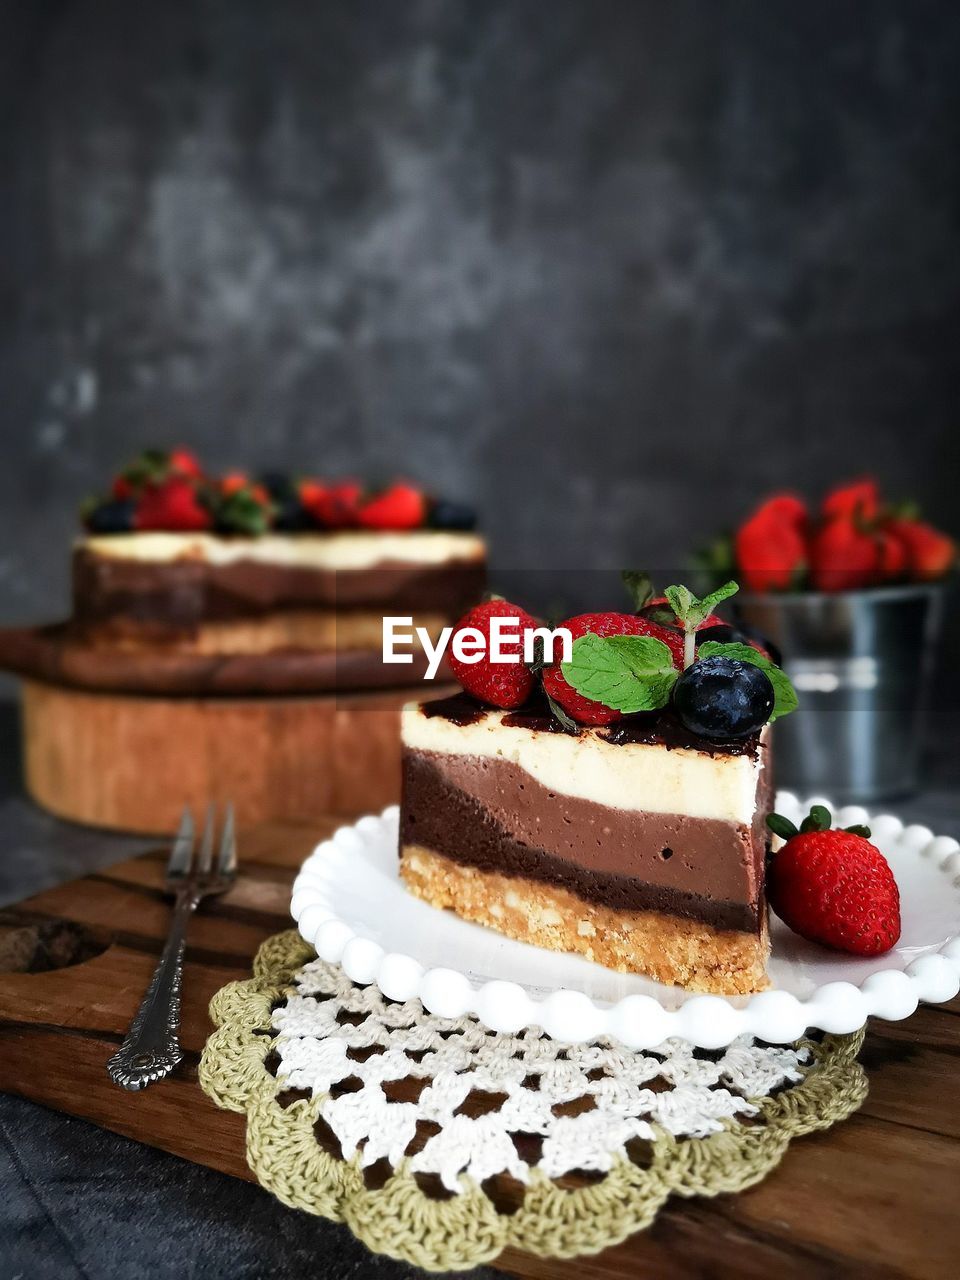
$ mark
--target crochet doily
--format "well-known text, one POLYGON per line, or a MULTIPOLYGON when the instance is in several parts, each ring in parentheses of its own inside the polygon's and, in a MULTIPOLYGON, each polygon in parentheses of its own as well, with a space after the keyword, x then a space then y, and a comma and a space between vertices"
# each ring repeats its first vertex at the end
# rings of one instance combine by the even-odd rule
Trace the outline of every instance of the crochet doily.
POLYGON ((667 1196, 733 1192, 759 1181, 778 1162, 792 1137, 836 1124, 859 1106, 866 1093, 865 1075, 856 1060, 863 1034, 804 1041, 793 1046, 770 1046, 744 1038, 714 1053, 669 1040, 655 1051, 631 1052, 608 1042, 567 1046, 529 1029, 515 1036, 495 1035, 469 1016, 453 1020, 428 1014, 418 1001, 392 1002, 373 987, 357 987, 337 967, 318 960, 294 931, 269 938, 256 957, 253 979, 224 987, 210 1005, 218 1029, 208 1041, 199 1070, 202 1087, 222 1107, 247 1113, 247 1155, 257 1179, 285 1203, 346 1223, 370 1248, 430 1269, 447 1270, 488 1263, 507 1245, 554 1257, 596 1252, 649 1225, 667 1196))

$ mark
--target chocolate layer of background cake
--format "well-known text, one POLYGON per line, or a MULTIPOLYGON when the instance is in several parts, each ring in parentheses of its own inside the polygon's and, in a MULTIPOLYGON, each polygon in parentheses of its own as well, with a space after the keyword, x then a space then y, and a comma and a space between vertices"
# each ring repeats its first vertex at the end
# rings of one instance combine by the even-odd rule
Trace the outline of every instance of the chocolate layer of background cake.
POLYGON ((269 540, 161 535, 163 542, 145 543, 143 535, 89 539, 76 547, 73 560, 73 615, 76 627, 90 639, 165 642, 194 639, 210 648, 381 648, 381 618, 386 614, 411 615, 430 629, 455 618, 481 597, 485 581, 483 542, 474 536, 417 531, 407 536, 366 533, 272 536, 269 540))
POLYGON ((403 878, 420 895, 517 936, 551 946, 557 943, 534 935, 546 917, 564 949, 578 949, 601 961, 703 989, 751 990, 762 984, 767 924, 763 888, 766 837, 763 822, 771 790, 766 741, 760 736, 734 744, 693 742, 668 713, 630 718, 613 727, 566 734, 536 710, 513 713, 492 712, 461 696, 405 712, 401 845, 403 878), (493 885, 517 908, 512 923, 489 893, 493 885), (571 911, 582 916, 569 930, 564 919, 571 911))

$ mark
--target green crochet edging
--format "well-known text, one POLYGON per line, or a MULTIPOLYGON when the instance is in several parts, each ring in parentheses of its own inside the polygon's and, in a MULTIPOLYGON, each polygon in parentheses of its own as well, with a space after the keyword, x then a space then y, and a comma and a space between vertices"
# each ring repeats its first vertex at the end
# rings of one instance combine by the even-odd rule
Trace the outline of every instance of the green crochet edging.
POLYGON ((822 1042, 806 1042, 813 1056, 802 1081, 772 1097, 752 1099, 760 1114, 751 1125, 730 1121, 724 1131, 702 1139, 679 1139, 659 1130, 646 1169, 621 1158, 598 1184, 564 1189, 534 1167, 520 1207, 510 1216, 498 1212, 480 1186, 462 1174, 463 1194, 439 1202, 423 1194, 405 1159, 379 1190, 366 1188, 358 1152, 347 1162, 322 1151, 312 1130, 325 1097, 297 1100, 284 1109, 275 1099, 282 1087, 263 1065, 270 1050, 272 1006, 290 993, 294 974, 315 955, 294 930, 268 938, 256 956, 251 980, 228 984, 211 1000, 210 1015, 218 1029, 208 1039, 199 1068, 200 1085, 219 1107, 247 1114, 247 1160, 260 1183, 286 1204, 345 1224, 370 1249, 433 1271, 467 1269, 492 1261, 508 1246, 543 1256, 566 1258, 598 1252, 649 1226, 669 1194, 710 1196, 739 1191, 760 1181, 777 1165, 793 1137, 832 1126, 859 1108, 867 1093, 866 1075, 856 1060, 864 1035, 826 1036, 822 1042))

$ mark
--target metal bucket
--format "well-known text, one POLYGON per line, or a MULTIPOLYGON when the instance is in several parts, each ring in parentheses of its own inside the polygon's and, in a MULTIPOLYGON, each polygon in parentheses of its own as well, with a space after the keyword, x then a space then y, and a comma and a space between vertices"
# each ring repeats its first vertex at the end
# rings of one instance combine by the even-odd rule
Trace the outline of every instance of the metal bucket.
POLYGON ((909 794, 917 789, 925 716, 943 613, 944 585, 929 584, 846 592, 740 596, 733 603, 738 620, 769 637, 783 653, 783 664, 797 691, 801 706, 774 726, 777 783, 807 796, 815 793, 842 801, 871 801, 909 794))

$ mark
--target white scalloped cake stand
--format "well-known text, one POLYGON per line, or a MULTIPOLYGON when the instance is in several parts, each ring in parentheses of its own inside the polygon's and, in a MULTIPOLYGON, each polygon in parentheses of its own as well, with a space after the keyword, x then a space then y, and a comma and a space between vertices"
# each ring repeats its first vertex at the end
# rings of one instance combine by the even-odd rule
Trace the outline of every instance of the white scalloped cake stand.
POLYGON ((637 975, 617 973, 580 958, 517 942, 423 903, 404 890, 397 871, 398 810, 395 806, 339 830, 306 860, 294 884, 291 909, 302 935, 326 962, 340 963, 349 978, 361 984, 375 983, 392 1000, 419 998, 429 1011, 450 1018, 472 1013, 495 1032, 512 1033, 533 1024, 555 1038, 573 1043, 611 1035, 632 1049, 653 1048, 674 1036, 704 1048, 721 1048, 744 1032, 774 1043, 792 1043, 809 1028, 844 1034, 860 1029, 870 1014, 894 1021, 911 1015, 919 1001, 944 1002, 957 994, 960 980, 960 844, 918 825, 907 827, 894 815, 869 816, 861 807, 834 808, 818 797, 803 805, 789 792, 777 796, 776 810, 798 821, 811 802, 825 804, 840 827, 866 821, 893 870, 901 892, 902 938, 894 951, 871 960, 842 955, 803 941, 772 916, 771 990, 745 998, 691 994, 637 975))

